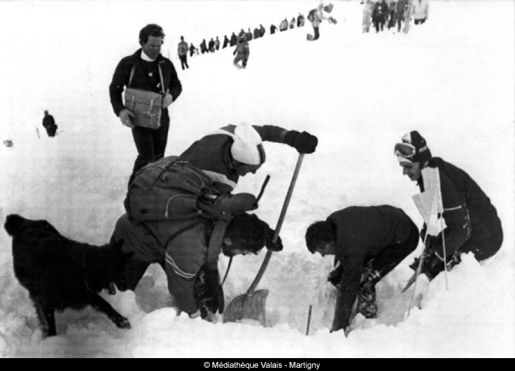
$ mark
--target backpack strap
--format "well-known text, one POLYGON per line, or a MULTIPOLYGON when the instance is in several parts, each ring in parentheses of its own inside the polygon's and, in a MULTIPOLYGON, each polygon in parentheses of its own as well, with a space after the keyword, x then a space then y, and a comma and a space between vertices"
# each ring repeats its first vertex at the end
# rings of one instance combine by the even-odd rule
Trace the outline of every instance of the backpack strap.
POLYGON ((217 220, 210 237, 208 248, 207 257, 207 267, 211 269, 217 269, 218 257, 222 249, 222 245, 225 234, 226 229, 229 223, 229 222, 219 219, 221 220, 217 220))
MULTIPOLYGON (((165 93, 164 86, 164 80, 162 72, 162 69, 159 63, 157 63, 160 78, 161 86, 161 92, 164 96, 165 93)), ((135 72, 136 64, 135 62, 132 66, 129 77, 129 81, 128 82, 127 87, 131 87, 130 86, 135 72)))

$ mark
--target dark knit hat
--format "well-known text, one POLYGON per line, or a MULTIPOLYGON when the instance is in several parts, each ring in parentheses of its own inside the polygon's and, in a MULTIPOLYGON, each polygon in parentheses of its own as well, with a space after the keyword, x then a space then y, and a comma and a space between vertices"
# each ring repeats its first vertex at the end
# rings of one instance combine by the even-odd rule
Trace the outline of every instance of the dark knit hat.
POLYGON ((402 143, 398 143, 395 147, 395 152, 398 157, 400 162, 405 161, 422 163, 430 160, 432 156, 425 139, 422 137, 418 131, 412 131, 402 136, 402 143), (413 149, 410 151, 411 147, 413 149))
POLYGON ((256 215, 252 214, 242 213, 233 218, 227 227, 224 237, 230 239, 230 246, 224 247, 224 255, 231 255, 231 249, 249 251, 253 253, 258 253, 265 245, 273 232, 267 223, 259 219, 256 215))

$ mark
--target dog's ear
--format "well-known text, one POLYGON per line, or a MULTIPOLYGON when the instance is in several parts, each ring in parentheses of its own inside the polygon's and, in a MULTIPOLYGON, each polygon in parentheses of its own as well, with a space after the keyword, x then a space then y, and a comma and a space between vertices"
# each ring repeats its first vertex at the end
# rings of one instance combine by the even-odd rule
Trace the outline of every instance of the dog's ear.
POLYGON ((134 251, 124 252, 122 249, 124 241, 123 239, 119 239, 121 240, 113 241, 111 242, 112 248, 117 254, 120 254, 123 262, 126 262, 131 259, 134 254, 134 251))

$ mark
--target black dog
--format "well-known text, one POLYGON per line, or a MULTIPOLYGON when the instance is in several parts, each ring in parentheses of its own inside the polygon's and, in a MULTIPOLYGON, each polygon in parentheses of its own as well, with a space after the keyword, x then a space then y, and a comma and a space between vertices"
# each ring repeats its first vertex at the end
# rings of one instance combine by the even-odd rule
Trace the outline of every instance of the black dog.
POLYGON ((108 289, 111 282, 116 281, 122 273, 125 264, 132 254, 122 254, 121 249, 121 241, 99 247, 73 241, 62 236, 51 224, 44 220, 35 221, 26 219, 18 215, 12 214, 7 216, 4 227, 8 234, 13 237, 12 246, 14 270, 15 275, 21 284, 27 289, 34 304, 45 337, 56 335, 54 310, 62 311, 67 308, 80 309, 90 305, 97 310, 104 313, 120 328, 130 328, 130 321, 121 315, 107 302, 97 294, 103 289, 108 289))

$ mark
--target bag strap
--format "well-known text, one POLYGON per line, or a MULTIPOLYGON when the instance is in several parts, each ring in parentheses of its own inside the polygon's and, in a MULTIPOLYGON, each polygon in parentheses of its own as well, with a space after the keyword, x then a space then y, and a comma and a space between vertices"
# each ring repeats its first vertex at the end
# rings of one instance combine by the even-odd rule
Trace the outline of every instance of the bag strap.
MULTIPOLYGON (((157 63, 160 78, 161 86, 161 92, 164 96, 165 93, 164 86, 164 80, 163 76, 162 69, 159 63, 157 63)), ((135 71, 136 65, 136 63, 134 63, 131 69, 129 79, 127 86, 128 87, 130 87, 135 71)))

